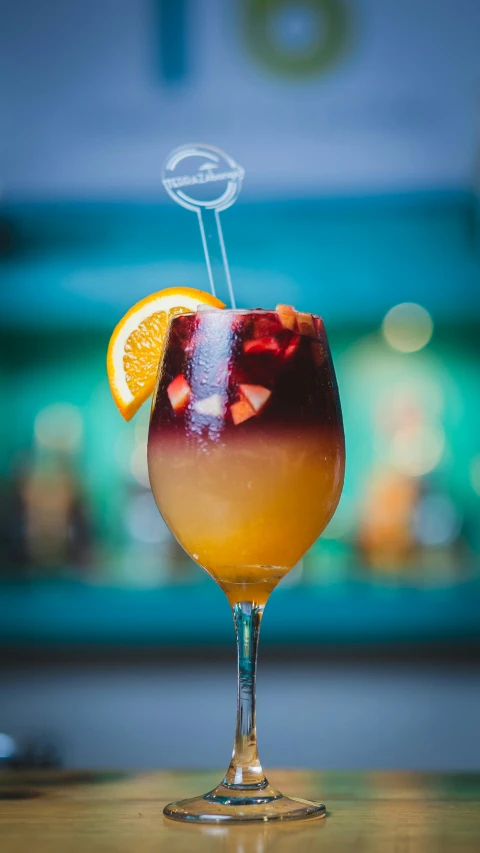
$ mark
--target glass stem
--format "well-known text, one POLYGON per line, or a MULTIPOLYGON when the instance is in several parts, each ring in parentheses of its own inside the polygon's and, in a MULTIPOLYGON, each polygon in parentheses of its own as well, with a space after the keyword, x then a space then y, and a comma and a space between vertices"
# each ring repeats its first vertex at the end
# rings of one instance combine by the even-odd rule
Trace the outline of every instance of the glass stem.
POLYGON ((250 602, 237 602, 232 608, 237 640, 238 666, 238 691, 236 731, 232 758, 223 784, 233 788, 263 788, 268 784, 259 761, 256 736, 256 675, 258 640, 264 605, 257 605, 250 602))

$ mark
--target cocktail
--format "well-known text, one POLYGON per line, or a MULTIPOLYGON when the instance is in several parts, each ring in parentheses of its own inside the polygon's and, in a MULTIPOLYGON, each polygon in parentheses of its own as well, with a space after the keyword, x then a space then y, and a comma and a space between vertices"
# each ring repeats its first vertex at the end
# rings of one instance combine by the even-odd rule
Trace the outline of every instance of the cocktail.
POLYGON ((297 314, 285 305, 278 311, 221 311, 214 309, 177 316, 171 322, 152 407, 148 447, 150 481, 159 510, 176 538, 195 561, 212 575, 234 606, 243 600, 261 608, 282 577, 299 561, 330 520, 339 499, 343 478, 343 440, 337 391, 324 327, 320 318, 297 314), (297 323, 303 323, 304 335, 296 331, 297 323))
MULTIPOLYGON (((255 717, 255 688, 257 645, 263 610, 270 593, 319 536, 336 510, 343 483, 345 454, 341 413, 334 370, 322 319, 279 305, 276 311, 237 311, 204 305, 197 312, 176 312, 167 326, 158 310, 151 312, 150 324, 143 319, 138 325, 150 338, 150 348, 138 346, 137 359, 146 350, 163 351, 153 397, 148 446, 148 463, 152 489, 160 511, 169 528, 194 561, 206 569, 224 591, 232 607, 238 643, 238 711, 233 756, 222 784, 206 795, 167 806, 165 813, 175 819, 205 821, 291 819, 324 813, 323 805, 286 798, 269 785, 258 759, 255 717)), ((131 332, 124 361, 133 372, 135 332, 131 332)), ((130 374, 130 384, 136 388, 140 385, 130 374)))
MULTIPOLYGON (((167 805, 165 815, 176 820, 208 822, 283 820, 325 815, 324 805, 284 796, 270 785, 259 762, 256 735, 255 692, 257 649, 262 614, 269 595, 324 530, 337 506, 343 484, 345 457, 343 427, 335 375, 324 325, 321 318, 281 304, 274 310, 228 310, 214 295, 179 287, 154 294, 132 308, 117 327, 111 339, 107 361, 112 393, 122 414, 129 419, 148 396, 153 393, 148 445, 148 463, 151 486, 159 509, 167 525, 191 558, 208 572, 225 592, 233 611, 238 653, 238 703, 233 755, 223 781, 212 791, 191 799, 167 805)), ((198 156, 198 147, 189 149, 187 157, 198 156)), ((188 176, 175 179, 182 188, 188 176)), ((228 273, 226 292, 233 293, 228 273)), ((206 256, 210 275, 213 266, 206 256)), ((213 170, 209 182, 217 180, 213 170)))
POLYGON ((329 522, 340 497, 344 471, 344 443, 338 391, 322 319, 281 306, 278 311, 221 311, 213 309, 175 317, 171 322, 152 407, 148 447, 150 481, 159 510, 173 533, 191 557, 212 575, 231 603, 237 633, 239 674, 237 723, 232 760, 222 783, 207 795, 167 806, 166 815, 177 819, 204 820, 294 818, 323 812, 322 805, 291 800, 271 788, 263 772, 257 753, 255 718, 255 676, 258 635, 265 603, 277 583, 301 558, 329 522))

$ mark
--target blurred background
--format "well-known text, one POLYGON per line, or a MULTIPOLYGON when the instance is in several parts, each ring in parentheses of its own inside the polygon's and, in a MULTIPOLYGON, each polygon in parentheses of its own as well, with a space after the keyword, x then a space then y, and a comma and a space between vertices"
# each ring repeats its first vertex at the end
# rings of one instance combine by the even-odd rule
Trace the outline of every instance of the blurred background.
POLYGON ((278 766, 468 769, 480 767, 480 400, 480 6, 473 0, 163 0, 0 0, 0 387, 3 404, 0 425, 0 762, 88 767, 223 767, 230 753, 235 711, 234 635, 225 597, 173 540, 153 504, 146 468, 147 405, 129 425, 121 420, 111 399, 104 367, 110 331, 132 303, 153 291, 176 284, 209 289, 196 216, 171 202, 161 184, 162 161, 173 147, 192 140, 216 144, 247 170, 241 198, 221 216, 238 305, 272 307, 282 301, 323 315, 329 332, 344 411, 348 473, 339 509, 324 535, 273 594, 264 621, 259 674, 259 735, 263 763, 278 766))

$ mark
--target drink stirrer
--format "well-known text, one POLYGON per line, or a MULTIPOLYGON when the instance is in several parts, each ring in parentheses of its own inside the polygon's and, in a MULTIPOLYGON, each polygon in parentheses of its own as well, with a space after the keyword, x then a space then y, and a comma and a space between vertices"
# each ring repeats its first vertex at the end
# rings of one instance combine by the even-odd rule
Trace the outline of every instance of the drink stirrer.
POLYGON ((231 157, 216 147, 203 144, 187 144, 172 150, 164 164, 162 182, 169 195, 181 206, 197 213, 207 269, 212 294, 225 303, 227 308, 235 308, 235 301, 219 213, 234 204, 240 192, 245 171, 231 157))

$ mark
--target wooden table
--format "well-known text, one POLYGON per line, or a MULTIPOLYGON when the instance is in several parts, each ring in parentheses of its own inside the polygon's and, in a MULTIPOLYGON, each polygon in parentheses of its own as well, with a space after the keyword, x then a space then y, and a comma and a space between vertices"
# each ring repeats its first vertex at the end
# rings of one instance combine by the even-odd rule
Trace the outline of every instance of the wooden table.
POLYGON ((271 782, 286 793, 324 801, 328 810, 327 819, 279 824, 199 827, 172 822, 162 818, 162 808, 168 800, 199 793, 213 787, 220 777, 219 773, 162 772, 139 774, 68 772, 54 773, 37 771, 33 773, 11 771, 0 774, 0 853, 128 853, 197 853, 290 853, 342 853, 346 851, 381 853, 480 853, 480 774, 433 774, 366 772, 273 771, 268 774, 271 782))

